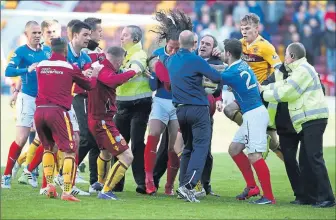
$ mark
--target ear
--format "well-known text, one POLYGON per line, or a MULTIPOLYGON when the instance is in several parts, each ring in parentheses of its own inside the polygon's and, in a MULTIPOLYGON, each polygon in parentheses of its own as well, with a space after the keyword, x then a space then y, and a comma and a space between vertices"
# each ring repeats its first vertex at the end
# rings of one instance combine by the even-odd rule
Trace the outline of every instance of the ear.
POLYGON ((295 59, 295 54, 291 52, 290 55, 291 59, 295 59))
POLYGON ((133 39, 133 43, 138 43, 139 41, 138 37, 136 35, 133 39))

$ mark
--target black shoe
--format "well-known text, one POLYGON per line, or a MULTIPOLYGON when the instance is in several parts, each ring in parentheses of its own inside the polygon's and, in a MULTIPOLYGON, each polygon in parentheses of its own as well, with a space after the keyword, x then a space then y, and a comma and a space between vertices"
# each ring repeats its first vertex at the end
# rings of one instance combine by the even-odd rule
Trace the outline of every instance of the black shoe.
POLYGON ((81 173, 85 173, 85 169, 86 167, 85 163, 81 163, 78 167, 81 173))
POLYGON ((316 202, 316 203, 312 205, 312 207, 317 208, 326 208, 335 206, 335 201, 323 201, 321 202, 316 202))
POLYGON ((299 205, 310 205, 311 203, 305 200, 296 199, 296 200, 290 202, 290 204, 299 205))
POLYGON ((142 194, 147 194, 146 191, 146 190, 145 186, 139 185, 138 187, 137 185, 136 192, 142 194))

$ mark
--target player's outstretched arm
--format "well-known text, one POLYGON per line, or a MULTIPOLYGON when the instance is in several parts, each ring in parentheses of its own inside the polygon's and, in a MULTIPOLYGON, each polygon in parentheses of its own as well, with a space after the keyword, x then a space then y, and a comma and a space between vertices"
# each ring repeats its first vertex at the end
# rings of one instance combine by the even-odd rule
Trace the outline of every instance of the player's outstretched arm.
POLYGON ((129 70, 123 73, 119 74, 112 72, 112 70, 104 69, 103 69, 99 75, 98 77, 98 81, 111 88, 115 88, 122 84, 126 82, 137 74, 136 73, 134 70, 129 70))
POLYGON ((200 57, 199 56, 198 61, 199 65, 197 65, 197 72, 201 73, 202 74, 209 79, 215 83, 219 83, 221 82, 221 78, 220 73, 209 65, 205 60, 200 57))

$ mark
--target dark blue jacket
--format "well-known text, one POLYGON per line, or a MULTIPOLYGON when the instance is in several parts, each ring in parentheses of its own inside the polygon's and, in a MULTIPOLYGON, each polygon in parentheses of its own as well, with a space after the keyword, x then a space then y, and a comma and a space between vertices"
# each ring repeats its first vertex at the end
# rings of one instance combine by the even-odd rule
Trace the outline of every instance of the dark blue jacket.
POLYGON ((172 95, 172 102, 178 104, 199 105, 203 106, 205 105, 209 105, 207 95, 202 85, 203 75, 216 83, 221 83, 221 77, 219 72, 209 66, 209 64, 204 59, 192 52, 186 49, 180 49, 177 53, 171 56, 166 60, 165 64, 168 70, 170 76, 172 95))

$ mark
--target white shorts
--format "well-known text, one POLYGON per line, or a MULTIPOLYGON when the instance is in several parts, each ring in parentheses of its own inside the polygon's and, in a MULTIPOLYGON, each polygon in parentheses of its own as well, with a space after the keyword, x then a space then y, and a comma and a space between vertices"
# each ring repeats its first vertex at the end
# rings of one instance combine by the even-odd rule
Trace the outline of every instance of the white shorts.
POLYGON ((154 97, 153 100, 151 112, 148 120, 155 119, 162 121, 166 126, 170 120, 177 120, 176 109, 173 105, 171 99, 165 99, 157 97, 154 97))
POLYGON ((243 123, 238 130, 235 135, 233 142, 245 144, 246 150, 247 148, 248 153, 265 152, 267 148, 267 135, 266 133, 269 120, 269 116, 267 111, 264 105, 263 105, 255 109, 249 111, 243 114, 243 123))
POLYGON ((78 132, 79 130, 78 120, 77 119, 76 114, 73 108, 73 105, 71 105, 71 110, 68 111, 68 113, 70 118, 71 124, 72 122, 73 130, 74 132, 78 132))
POLYGON ((17 118, 16 122, 16 126, 29 127, 29 128, 33 127, 34 115, 34 114, 36 110, 36 104, 35 102, 36 98, 28 95, 24 93, 20 92, 19 92, 17 97, 16 104, 16 118, 17 118))

